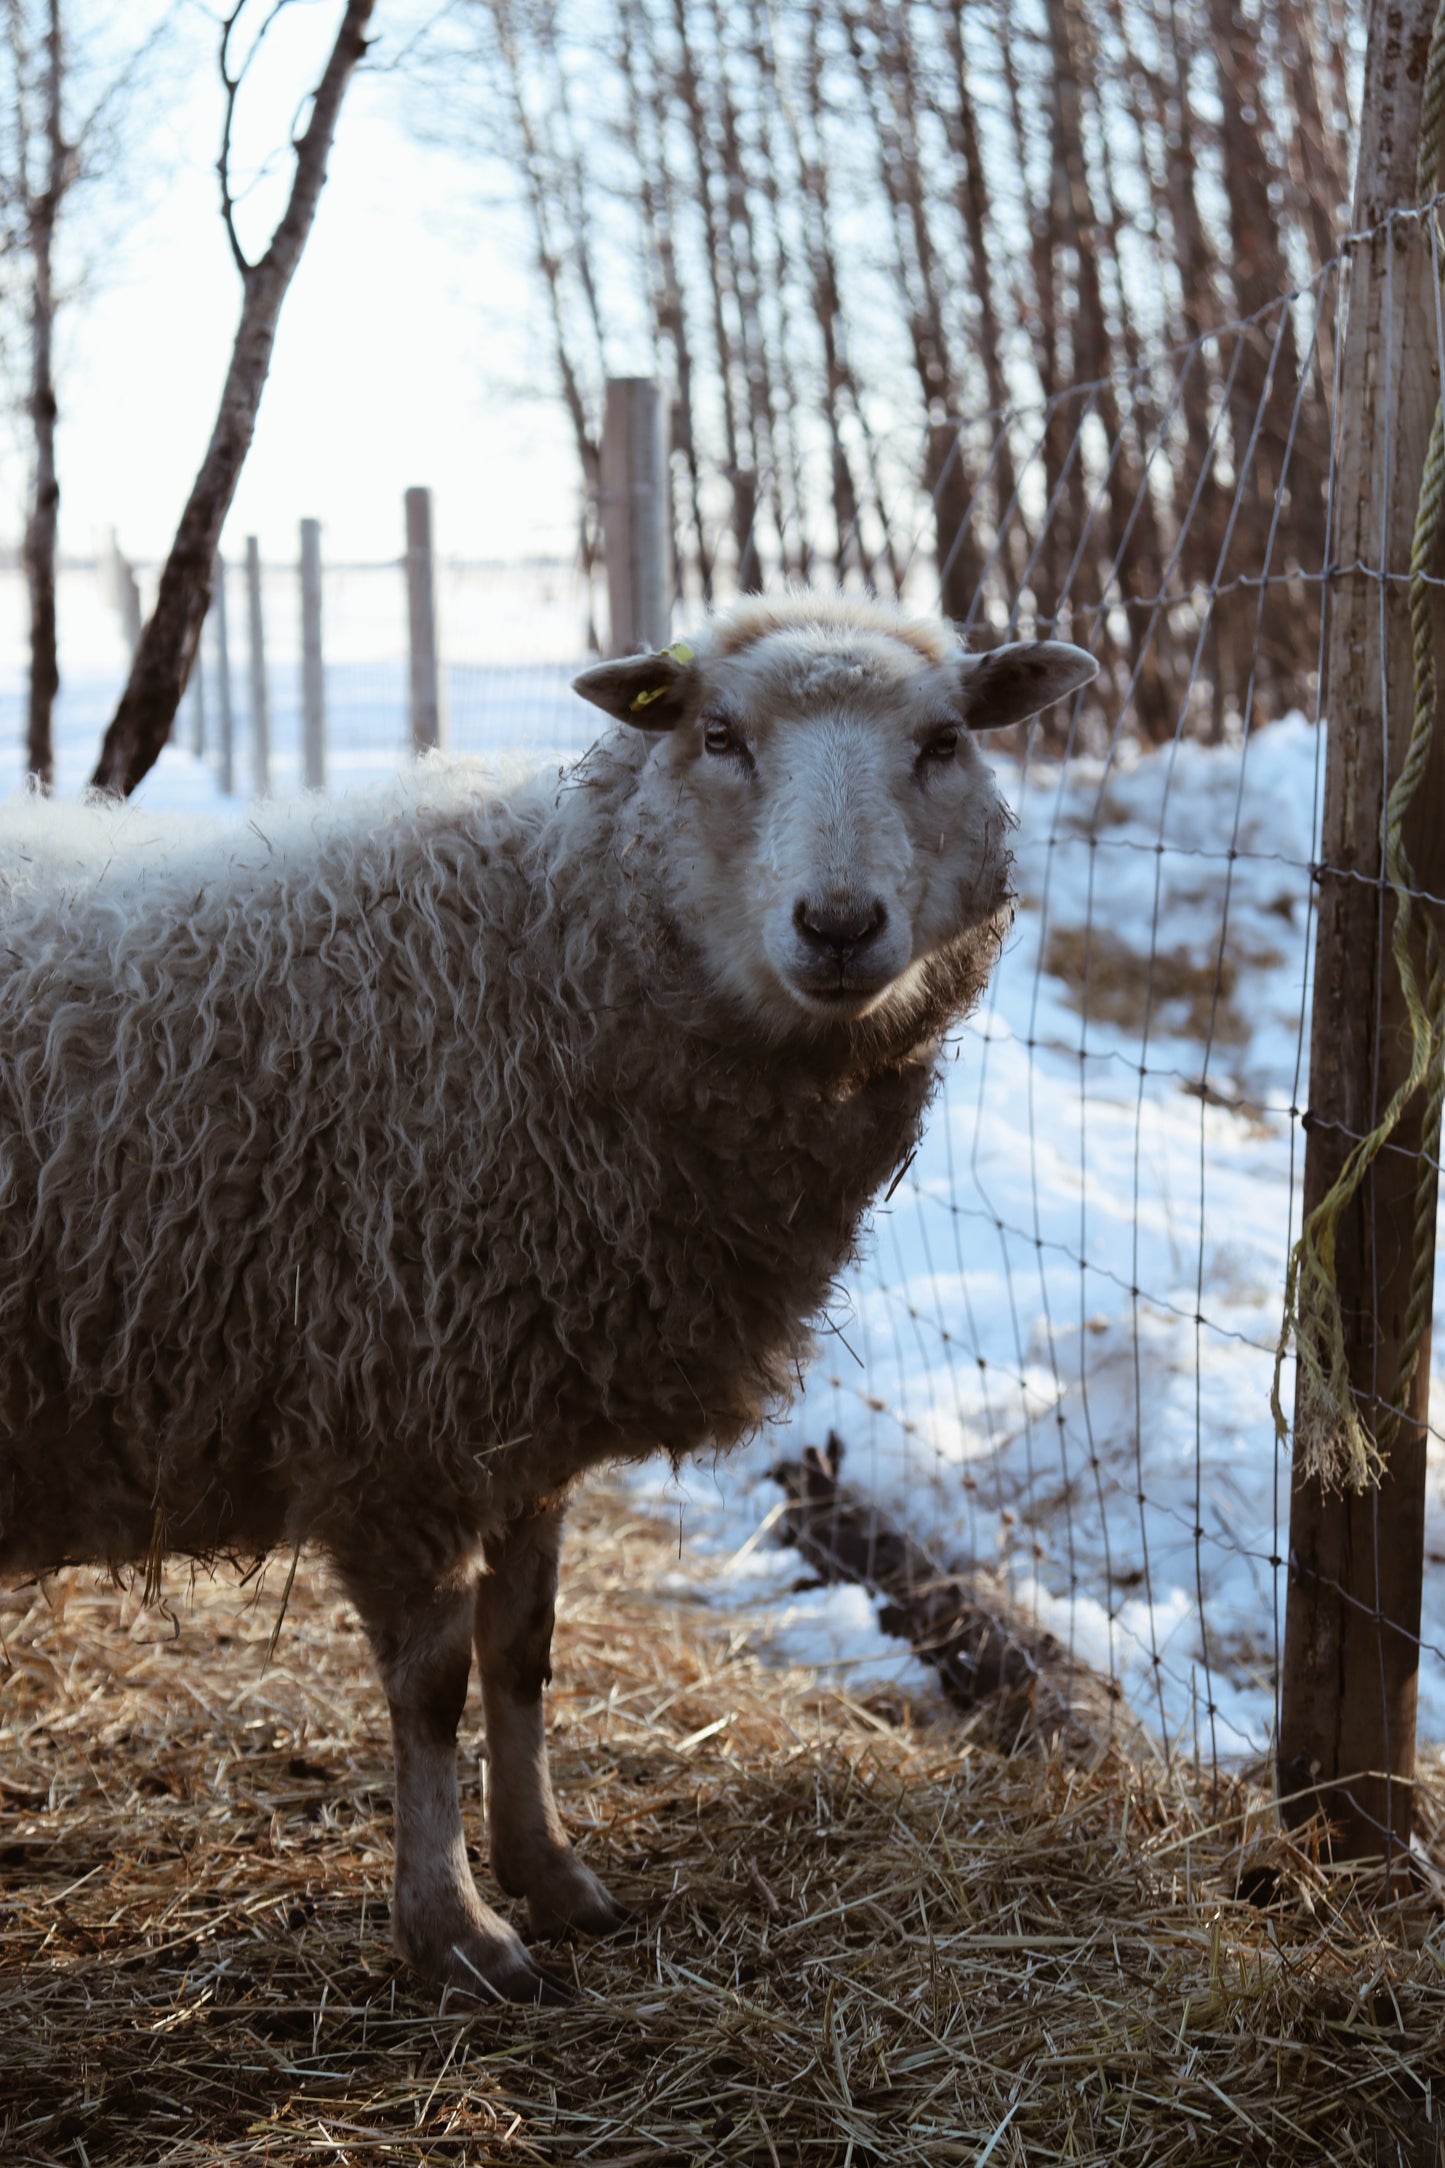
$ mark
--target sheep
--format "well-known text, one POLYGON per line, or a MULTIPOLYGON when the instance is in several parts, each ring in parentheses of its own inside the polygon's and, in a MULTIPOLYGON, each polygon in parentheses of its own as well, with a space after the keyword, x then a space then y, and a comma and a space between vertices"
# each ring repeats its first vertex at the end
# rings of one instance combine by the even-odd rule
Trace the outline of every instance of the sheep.
POLYGON ((0 826, 0 1566, 30 1574, 81 1561, 159 1572, 162 1559, 320 1548, 359 1612, 389 1702, 395 1759, 393 1940, 421 1973, 487 1997, 554 2000, 563 1987, 479 1893, 465 1855, 454 1759, 475 1644, 490 1756, 490 1865, 538 1937, 610 1931, 625 1914, 569 1843, 549 1783, 543 1723, 563 1515, 569 1488, 597 1463, 729 1447, 780 1411, 870 1201, 912 1150, 933 1085, 940 1036, 979 999, 1009 921, 1009 817, 973 736, 1035 713, 1095 675, 1085 652, 1053 641, 967 653, 952 628, 869 603, 800 595, 742 601, 673 649, 599 664, 575 684, 614 724, 572 768, 500 788, 463 764, 427 762, 384 803, 260 809, 242 840, 172 832, 141 813, 19 804, 0 826))

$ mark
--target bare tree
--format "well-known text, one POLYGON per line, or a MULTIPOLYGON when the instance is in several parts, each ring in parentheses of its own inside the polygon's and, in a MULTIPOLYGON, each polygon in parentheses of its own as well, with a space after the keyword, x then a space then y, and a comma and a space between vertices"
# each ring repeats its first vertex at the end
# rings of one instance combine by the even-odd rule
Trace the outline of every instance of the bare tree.
MULTIPOLYGON (((796 0, 453 0, 450 25, 488 7, 525 27, 504 93, 541 124, 568 83, 587 82, 552 150, 536 160, 514 121, 513 185, 550 249, 532 248, 568 403, 588 418, 588 487, 603 353, 636 338, 636 296, 649 302, 651 364, 672 381, 679 583, 702 596, 824 568, 876 587, 923 593, 921 558, 945 610, 971 625, 1073 613, 1144 732, 1173 731, 1182 713, 1231 729, 1252 698, 1271 713, 1305 693, 1319 640, 1319 553, 1329 446, 1327 310, 1305 343, 1308 297, 1285 298, 1335 247, 1347 175, 1350 82, 1364 0, 1050 0, 796 0), (1296 579, 1292 603, 1256 635, 1262 577, 1296 579)), ((497 105, 504 86, 464 60, 440 76, 449 141, 482 140, 467 96, 497 105)))
POLYGON ((65 140, 62 109, 66 72, 60 0, 47 0, 39 67, 31 50, 31 26, 23 0, 10 0, 5 17, 14 100, 15 211, 29 276, 30 359, 28 412, 33 434, 33 461, 23 548, 30 614, 30 656, 26 757, 27 770, 47 790, 53 781, 52 711, 59 684, 56 615, 56 551, 59 499, 56 453, 57 408, 53 343, 55 311, 54 258, 57 221, 75 168, 74 152, 65 140))
MULTIPOLYGON (((340 26, 312 101, 309 122, 293 144, 295 164, 287 205, 262 256, 248 259, 237 232, 231 170, 232 123, 248 61, 233 67, 231 46, 248 0, 239 0, 223 22, 219 61, 227 104, 219 169, 223 220, 242 286, 242 309, 212 434, 161 575, 155 608, 141 635, 125 690, 104 739, 92 783, 119 796, 129 794, 154 763, 166 741, 190 673, 211 596, 219 538, 254 434, 259 404, 269 370, 280 310, 312 228, 345 90, 365 51, 374 0, 345 0, 340 26)), ((276 0, 250 50, 255 49, 287 0, 276 0)))
POLYGON ((533 262, 545 290, 552 352, 584 481, 583 511, 579 529, 582 570, 589 575, 599 548, 594 519, 600 491, 600 422, 585 393, 582 360, 574 352, 574 338, 590 342, 595 376, 603 370, 603 336, 588 242, 588 221, 582 177, 557 144, 559 126, 570 134, 570 113, 555 48, 527 56, 522 43, 525 25, 513 0, 487 0, 499 76, 505 87, 532 230, 533 262), (535 123, 526 96, 528 74, 547 67, 546 121, 535 123), (575 268, 585 300, 584 325, 579 333, 567 308, 566 273, 575 268))
POLYGON ((23 355, 23 407, 29 435, 29 471, 23 552, 29 604, 30 666, 27 706, 26 767, 44 789, 53 779, 52 716, 59 685, 56 594, 56 561, 60 491, 57 461, 58 402, 55 355, 57 319, 64 300, 74 297, 57 270, 60 241, 74 198, 86 185, 116 174, 125 163, 124 113, 168 27, 165 15, 121 53, 75 61, 72 48, 87 44, 96 24, 88 17, 77 21, 67 0, 6 0, 0 34, 0 209, 8 277, 5 288, 6 337, 23 355))

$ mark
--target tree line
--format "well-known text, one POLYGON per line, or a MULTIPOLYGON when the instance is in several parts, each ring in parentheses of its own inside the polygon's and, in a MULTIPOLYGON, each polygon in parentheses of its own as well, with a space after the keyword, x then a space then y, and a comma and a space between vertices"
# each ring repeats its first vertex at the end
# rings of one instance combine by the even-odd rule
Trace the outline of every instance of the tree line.
POLYGON ((1318 658, 1336 272, 1350 187, 1362 0, 639 0, 462 0, 443 24, 447 124, 455 140, 502 142, 527 224, 537 297, 590 508, 581 546, 595 553, 602 384, 608 372, 658 372, 670 390, 678 592, 702 599, 770 577, 839 577, 940 606, 969 627, 1049 623, 1095 646, 1146 735, 1170 733, 1182 708, 1207 733, 1303 696, 1318 658))
MULTIPOLYGON (((599 559, 602 389, 609 373, 659 374, 671 396, 674 554, 680 598, 702 602, 776 578, 837 579, 948 613, 972 632, 1055 628, 1099 652, 1110 710, 1153 739, 1185 722, 1210 734, 1308 697, 1320 645, 1338 260, 1352 160, 1365 0, 447 0, 393 73, 411 110, 503 183, 523 221, 541 324, 577 453, 583 564, 599 559)), ((157 0, 147 28, 98 48, 84 0, 5 0, 0 15, 0 356, 19 383, 31 452, 24 558, 32 608, 28 767, 47 784, 56 660, 58 238, 76 196, 125 161, 125 113, 173 11, 157 0)), ((297 119, 289 200, 265 249, 248 257, 236 232, 231 128, 251 57, 289 1, 237 0, 217 21, 224 120, 219 162, 221 226, 241 283, 240 319, 214 425, 93 779, 105 789, 130 790, 164 743, 197 647, 222 526, 254 431, 280 309, 311 228, 346 87, 366 49, 374 0, 335 0, 331 56, 297 119)))

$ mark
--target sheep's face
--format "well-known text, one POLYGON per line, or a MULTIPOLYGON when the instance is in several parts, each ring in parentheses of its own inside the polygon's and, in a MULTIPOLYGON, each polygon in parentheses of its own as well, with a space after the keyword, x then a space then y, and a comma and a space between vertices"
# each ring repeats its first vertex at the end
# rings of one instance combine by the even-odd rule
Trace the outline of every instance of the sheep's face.
POLYGON ((708 646, 601 666, 578 681, 578 689, 656 736, 639 789, 645 818, 664 829, 672 900, 714 979, 770 1030, 825 1029, 910 1000, 929 959, 1000 910, 1006 889, 1005 810, 972 733, 1020 719, 1093 677, 1096 665, 1081 650, 1042 642, 969 656, 941 626, 878 629, 852 615, 821 624, 805 615, 732 647, 727 637, 737 620, 721 619, 708 646))

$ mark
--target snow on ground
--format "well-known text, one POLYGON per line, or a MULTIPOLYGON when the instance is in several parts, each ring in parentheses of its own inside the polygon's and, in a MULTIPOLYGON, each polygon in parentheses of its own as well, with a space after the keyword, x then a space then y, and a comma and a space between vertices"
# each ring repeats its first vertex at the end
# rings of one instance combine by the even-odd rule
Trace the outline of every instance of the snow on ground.
MULTIPOLYGON (((1273 1723, 1288 1477, 1268 1409, 1285 1260, 1297 1221, 1311 856, 1321 775, 1318 734, 1294 717, 1232 745, 1121 752, 1111 761, 997 763, 1019 817, 1019 919, 984 1008, 959 1031, 923 1147, 875 1224, 787 1424, 726 1463, 638 1476, 640 1494, 681 1512, 689 1538, 715 1558, 717 1601, 765 1611, 780 1653, 912 1690, 925 1675, 878 1627, 860 1591, 812 1588, 798 1558, 753 1538, 779 1500, 768 1466, 837 1430, 846 1474, 946 1560, 1003 1564, 1019 1596, 1072 1647, 1118 1676, 1133 1707, 1174 1740, 1231 1759, 1265 1750, 1273 1723)), ((449 741, 459 750, 580 751, 594 719, 567 691, 569 664, 519 660, 452 672, 449 741)), ((402 754, 404 665, 355 639, 327 675, 334 787, 382 779, 402 754)), ((96 624, 89 667, 69 677, 59 714, 60 785, 83 781, 117 685, 121 658, 104 652, 96 624)), ((245 816, 245 801, 216 792, 213 766, 173 745, 142 789, 151 804, 245 816)), ((1445 1576, 1426 1574, 1421 1734, 1445 1739, 1445 1576)), ((298 728, 294 657, 271 673, 276 787, 294 787, 298 728)), ((6 637, 0 651, 0 776, 18 773, 22 649, 6 637)), ((1431 1458, 1428 1548, 1445 1562, 1445 1455, 1431 1458)))
MULTIPOLYGON (((1318 743, 1315 731, 1296 717, 1241 745, 1122 754, 1115 763, 997 764, 1018 814, 1019 919, 985 1007, 959 1033, 922 1149, 891 1201, 877 1210, 871 1241, 782 1436, 762 1440, 729 1468, 725 1543, 769 1508, 768 1462, 837 1430, 849 1476, 945 1559, 1004 1565, 1020 1598, 1068 1644, 1120 1678, 1131 1704, 1174 1740, 1231 1758, 1263 1750, 1273 1718, 1287 1471, 1275 1443, 1268 1396, 1298 1172, 1295 1081, 1300 1058, 1318 743)), ((1421 1698, 1424 1729, 1445 1733, 1445 1668, 1427 1655, 1421 1698)), ((1426 1638, 1445 1642, 1445 1617, 1427 1613, 1426 1638)), ((833 1598, 813 1597, 821 1625, 833 1598)))

